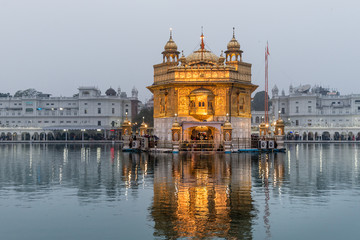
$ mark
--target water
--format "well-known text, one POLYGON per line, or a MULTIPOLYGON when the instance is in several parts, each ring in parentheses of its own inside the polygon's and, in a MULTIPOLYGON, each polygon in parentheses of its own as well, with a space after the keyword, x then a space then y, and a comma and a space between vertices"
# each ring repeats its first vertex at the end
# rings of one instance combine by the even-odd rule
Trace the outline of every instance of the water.
POLYGON ((118 146, 106 145, 86 145, 0 144, 0 239, 159 239, 341 239, 357 239, 360 232, 360 184, 359 157, 360 145, 356 144, 309 144, 287 145, 287 152, 267 155, 249 154, 147 154, 121 153, 118 146))

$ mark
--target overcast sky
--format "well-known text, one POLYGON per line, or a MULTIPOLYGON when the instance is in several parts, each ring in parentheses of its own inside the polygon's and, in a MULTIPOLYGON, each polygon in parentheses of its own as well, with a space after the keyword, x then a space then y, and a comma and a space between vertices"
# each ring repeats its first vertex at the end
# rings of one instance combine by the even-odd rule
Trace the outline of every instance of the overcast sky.
POLYGON ((153 83, 153 65, 161 62, 163 48, 169 37, 169 27, 173 28, 173 38, 177 44, 179 51, 183 50, 186 56, 198 48, 201 26, 203 26, 207 48, 219 55, 232 37, 232 28, 236 27, 236 37, 243 51, 243 60, 252 64, 252 83, 259 85, 258 90, 264 90, 264 50, 267 40, 270 48, 269 71, 269 90, 275 85, 287 92, 291 82, 294 86, 301 84, 318 84, 339 90, 342 94, 360 93, 359 77, 360 34, 358 25, 360 21, 360 2, 355 0, 304 0, 300 1, 278 0, 219 1, 191 0, 133 0, 129 1, 115 0, 0 0, 0 92, 9 92, 13 94, 16 90, 31 88, 58 96, 73 96, 79 86, 97 86, 104 93, 108 87, 119 88, 129 93, 134 85, 139 91, 140 100, 149 99, 150 93, 145 87, 153 83))

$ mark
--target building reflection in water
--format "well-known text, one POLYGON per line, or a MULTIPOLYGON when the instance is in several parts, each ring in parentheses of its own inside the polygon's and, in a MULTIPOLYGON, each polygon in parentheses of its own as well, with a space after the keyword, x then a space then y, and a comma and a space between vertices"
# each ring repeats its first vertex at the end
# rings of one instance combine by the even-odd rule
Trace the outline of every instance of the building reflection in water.
POLYGON ((285 155, 281 153, 280 154, 276 153, 272 153, 270 154, 264 154, 258 155, 258 161, 253 167, 258 169, 258 178, 261 182, 261 185, 264 190, 264 201, 263 218, 266 236, 267 240, 271 238, 270 209, 270 203, 269 205, 270 197, 270 192, 272 192, 274 196, 281 195, 281 189, 284 179, 285 175, 284 160, 285 155))
POLYGON ((215 237, 222 237, 240 239, 252 239, 252 220, 256 215, 251 194, 251 159, 250 155, 233 155, 215 154, 207 155, 185 154, 183 155, 172 155, 172 161, 169 161, 169 155, 161 156, 156 156, 156 167, 154 170, 154 195, 153 204, 150 210, 153 219, 155 223, 155 236, 166 236, 167 238, 192 237, 198 238, 215 237))
MULTIPOLYGON (((271 238, 270 217, 271 209, 270 196, 274 199, 281 195, 283 186, 288 189, 293 187, 290 183, 291 177, 286 164, 297 164, 298 160, 284 154, 254 155, 248 154, 180 154, 176 155, 168 154, 124 153, 120 151, 118 146, 106 145, 79 145, 16 144, 0 146, 0 152, 4 158, 0 162, 0 189, 12 189, 18 192, 31 193, 33 198, 42 198, 46 194, 65 188, 68 194, 74 194, 81 204, 99 203, 104 201, 113 202, 113 206, 119 207, 122 200, 136 200, 141 202, 140 196, 142 189, 153 189, 153 202, 145 201, 141 203, 149 207, 149 220, 154 222, 154 237, 176 238, 187 237, 202 238, 221 237, 219 238, 253 239, 253 223, 263 225, 267 236, 271 238)), ((298 180, 299 173, 295 172, 294 178, 298 180)), ((357 160, 351 163, 357 166, 357 160)))

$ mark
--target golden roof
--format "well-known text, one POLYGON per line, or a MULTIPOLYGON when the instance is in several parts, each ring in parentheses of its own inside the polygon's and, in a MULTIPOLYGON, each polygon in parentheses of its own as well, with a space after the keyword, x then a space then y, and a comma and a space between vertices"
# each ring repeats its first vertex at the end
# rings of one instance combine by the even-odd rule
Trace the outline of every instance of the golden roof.
POLYGON ((187 55, 186 60, 189 65, 199 64, 203 63, 204 64, 209 64, 213 65, 218 63, 219 57, 214 54, 210 51, 205 49, 199 49, 188 56, 187 55))

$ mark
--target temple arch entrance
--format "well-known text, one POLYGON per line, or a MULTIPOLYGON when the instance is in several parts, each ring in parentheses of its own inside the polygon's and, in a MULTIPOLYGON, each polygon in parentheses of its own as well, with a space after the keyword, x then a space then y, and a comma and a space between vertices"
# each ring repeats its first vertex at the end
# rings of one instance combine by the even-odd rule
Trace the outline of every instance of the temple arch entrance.
POLYGON ((213 141, 214 139, 214 128, 212 127, 202 126, 199 126, 191 128, 191 140, 200 140, 213 141))
POLYGON ((221 122, 184 122, 182 128, 182 150, 194 151, 199 150, 203 150, 210 151, 219 149, 221 146, 221 122))

